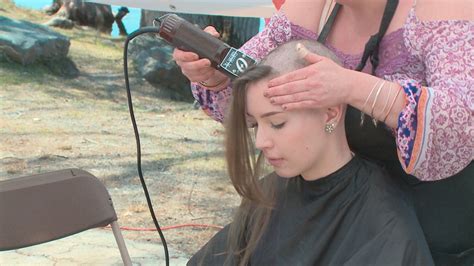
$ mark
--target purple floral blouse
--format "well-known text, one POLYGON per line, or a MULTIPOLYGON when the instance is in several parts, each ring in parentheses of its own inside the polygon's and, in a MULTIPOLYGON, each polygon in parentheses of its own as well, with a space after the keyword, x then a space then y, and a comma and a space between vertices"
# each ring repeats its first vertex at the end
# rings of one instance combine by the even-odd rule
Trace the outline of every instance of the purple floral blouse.
MULTIPOLYGON (((465 20, 449 20, 421 21, 417 18, 414 6, 410 11, 405 23, 402 28, 388 34, 382 39, 380 47, 380 62, 375 76, 399 83, 404 89, 406 106, 401 112, 395 132, 399 159, 405 171, 421 180, 439 180, 453 175, 463 169, 473 160, 474 141, 473 113, 474 113, 474 22, 465 20)), ((317 39, 317 33, 290 22, 283 12, 278 12, 273 15, 265 29, 242 46, 241 50, 258 60, 284 42, 295 39, 317 39)), ((231 94, 231 86, 219 92, 210 91, 192 83, 192 92, 204 111, 216 120, 222 122, 231 94)), ((360 61, 362 54, 346 54, 328 45, 331 50, 339 57, 346 68, 354 69, 360 61)), ((369 61, 363 72, 370 72, 369 61)))

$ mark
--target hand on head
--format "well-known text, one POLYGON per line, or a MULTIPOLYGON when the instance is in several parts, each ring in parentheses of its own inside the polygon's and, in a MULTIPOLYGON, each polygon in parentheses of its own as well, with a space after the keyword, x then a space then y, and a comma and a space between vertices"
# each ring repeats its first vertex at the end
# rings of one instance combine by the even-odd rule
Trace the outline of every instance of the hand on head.
POLYGON ((332 106, 346 103, 348 83, 350 82, 350 74, 348 70, 339 65, 329 58, 310 52, 300 43, 296 48, 300 56, 304 58, 309 65, 301 69, 285 74, 273 79, 269 83, 269 87, 265 92, 265 96, 269 98, 273 104, 277 104, 288 110, 300 108, 319 108, 332 106))

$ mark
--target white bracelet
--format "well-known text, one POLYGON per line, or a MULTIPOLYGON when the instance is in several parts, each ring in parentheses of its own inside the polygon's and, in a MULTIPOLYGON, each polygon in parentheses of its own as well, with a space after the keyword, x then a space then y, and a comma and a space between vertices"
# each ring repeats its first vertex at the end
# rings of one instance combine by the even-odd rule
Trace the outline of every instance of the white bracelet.
POLYGON ((377 86, 380 82, 381 81, 380 79, 375 82, 371 90, 364 103, 364 104, 361 109, 360 126, 363 126, 365 118, 365 113, 363 111, 369 100, 372 94, 377 86))
POLYGON ((372 121, 375 127, 376 125, 377 127, 377 119, 374 118, 374 113, 373 115, 374 108, 376 104, 377 100, 381 90, 385 84, 386 82, 387 81, 383 80, 381 85, 379 86, 375 96, 374 103, 373 101, 371 112, 372 121))

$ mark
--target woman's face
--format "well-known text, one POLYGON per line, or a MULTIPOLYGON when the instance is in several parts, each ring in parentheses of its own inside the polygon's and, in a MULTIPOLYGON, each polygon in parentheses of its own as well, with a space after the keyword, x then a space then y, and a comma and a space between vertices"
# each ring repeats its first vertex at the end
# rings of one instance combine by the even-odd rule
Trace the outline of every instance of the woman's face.
POLYGON ((268 163, 271 164, 278 175, 284 177, 293 177, 301 174, 306 179, 311 179, 321 166, 321 162, 328 144, 327 139, 329 135, 324 131, 325 121, 325 114, 319 110, 306 110, 284 111, 280 106, 271 104, 268 98, 263 96, 263 92, 267 85, 268 80, 265 79, 249 86, 246 100, 247 112, 250 127, 254 126, 256 131, 256 137, 255 142, 258 149, 262 151, 268 163))

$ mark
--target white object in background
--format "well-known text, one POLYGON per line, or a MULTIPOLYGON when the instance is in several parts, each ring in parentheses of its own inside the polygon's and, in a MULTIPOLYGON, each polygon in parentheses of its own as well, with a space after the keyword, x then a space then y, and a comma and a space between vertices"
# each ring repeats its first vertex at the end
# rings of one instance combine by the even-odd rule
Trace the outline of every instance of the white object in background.
POLYGON ((250 17, 258 17, 269 18, 276 10, 273 4, 272 0, 236 0, 232 1, 226 0, 85 0, 88 2, 93 2, 97 3, 138 8, 168 12, 173 12, 197 14, 231 16, 250 17))

